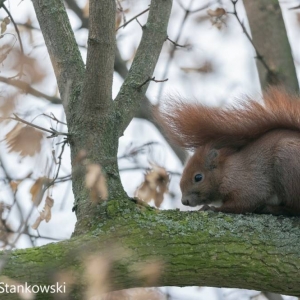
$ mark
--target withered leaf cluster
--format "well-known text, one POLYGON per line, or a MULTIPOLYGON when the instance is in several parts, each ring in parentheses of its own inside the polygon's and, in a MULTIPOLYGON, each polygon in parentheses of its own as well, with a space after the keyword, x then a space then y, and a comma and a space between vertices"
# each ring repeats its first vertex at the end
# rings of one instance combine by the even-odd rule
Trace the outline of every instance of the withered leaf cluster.
POLYGON ((9 152, 17 152, 20 156, 24 157, 29 156, 33 156, 37 153, 40 152, 41 148, 42 140, 44 136, 43 132, 40 131, 30 126, 21 123, 17 123, 11 131, 6 134, 5 138, 8 146, 9 152))
POLYGON ((34 183, 31 188, 30 191, 30 192, 32 196, 32 201, 35 206, 39 206, 42 200, 43 194, 44 189, 46 185, 50 182, 50 179, 46 177, 39 177, 34 183))
POLYGON ((154 200, 155 206, 159 208, 162 202, 163 202, 163 198, 164 194, 168 192, 168 186, 170 179, 168 174, 165 168, 156 165, 152 165, 152 169, 145 174, 144 181, 137 189, 135 193, 135 197, 137 197, 147 202, 154 200))
POLYGON ((5 33, 7 29, 7 25, 10 24, 10 19, 8 16, 4 18, 1 23, 0 28, 1 26, 1 31, 0 33, 1 35, 5 33))
POLYGON ((219 29, 221 29, 224 24, 226 26, 225 20, 226 20, 227 13, 225 9, 220 7, 213 10, 209 9, 208 11, 207 9, 207 13, 210 18, 212 25, 219 29))
POLYGON ((37 218, 35 222, 32 226, 33 229, 37 229, 42 221, 44 220, 47 222, 49 222, 51 218, 51 208, 53 207, 54 201, 51 197, 48 196, 45 201, 45 204, 43 209, 40 213, 39 217, 37 218))
POLYGON ((106 181, 104 174, 102 172, 101 166, 98 164, 88 164, 86 167, 86 172, 85 181, 86 187, 90 189, 90 196, 93 202, 97 202, 100 200, 107 200, 108 196, 108 192, 107 188, 106 181))

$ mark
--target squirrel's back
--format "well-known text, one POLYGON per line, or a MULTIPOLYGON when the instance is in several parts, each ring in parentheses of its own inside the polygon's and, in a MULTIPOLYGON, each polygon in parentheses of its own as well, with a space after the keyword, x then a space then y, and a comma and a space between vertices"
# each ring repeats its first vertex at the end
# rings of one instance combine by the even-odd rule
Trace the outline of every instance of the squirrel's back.
POLYGON ((300 131, 300 99, 278 88, 270 88, 264 95, 262 104, 252 99, 246 99, 235 106, 228 108, 209 107, 193 103, 186 103, 179 99, 171 99, 166 102, 156 115, 156 118, 164 128, 171 140, 182 147, 189 148, 196 148, 203 145, 210 144, 217 148, 228 147, 241 147, 258 138, 269 131, 277 129, 287 129, 300 131))

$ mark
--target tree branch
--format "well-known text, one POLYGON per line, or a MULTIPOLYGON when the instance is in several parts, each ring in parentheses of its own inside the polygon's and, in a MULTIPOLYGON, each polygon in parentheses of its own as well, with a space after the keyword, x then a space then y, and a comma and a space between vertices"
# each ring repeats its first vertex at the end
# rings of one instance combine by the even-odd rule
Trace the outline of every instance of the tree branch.
MULTIPOLYGON (((92 253, 102 257, 110 263, 110 271, 100 276, 106 276, 112 290, 135 287, 148 286, 205 286, 242 288, 268 291, 296 296, 300 295, 299 279, 300 259, 300 223, 298 218, 286 218, 267 215, 236 215, 201 212, 158 211, 143 205, 139 206, 132 201, 108 201, 101 205, 105 208, 105 215, 101 216, 92 234, 71 240, 36 248, 13 251, 2 273, 3 274, 19 281, 26 281, 30 284, 47 284, 51 275, 60 270, 71 271, 77 279, 77 287, 83 285, 83 261, 92 253), (162 273, 150 281, 147 277, 139 278, 138 267, 145 270, 153 260, 160 261, 162 265, 162 273)), ((42 294, 36 299, 48 299, 52 294, 42 294)), ((10 299, 12 294, 2 294, 2 299, 10 299)), ((78 293, 76 298, 83 298, 78 293)))
POLYGON ((46 1, 32 0, 34 7, 45 41, 51 60, 56 77, 60 93, 62 99, 65 99, 66 94, 69 94, 69 102, 65 104, 65 110, 69 104, 70 109, 66 110, 67 117, 68 119, 68 112, 72 111, 72 106, 78 104, 78 100, 80 95, 82 83, 84 76, 85 67, 75 39, 74 33, 71 27, 63 2, 60 0, 52 0, 46 1))
POLYGON ((117 31, 121 28, 125 28, 129 23, 136 19, 143 14, 149 11, 150 8, 148 8, 144 10, 129 20, 122 25, 117 28, 116 31, 117 31))
POLYGON ((139 87, 147 78, 152 76, 155 66, 160 54, 162 46, 167 37, 167 27, 172 5, 172 0, 152 0, 149 13, 148 19, 146 24, 143 28, 143 35, 134 60, 128 74, 114 102, 116 106, 117 112, 120 122, 119 136, 121 136, 128 125, 134 116, 140 105, 149 84, 144 85, 140 90, 139 87))
POLYGON ((263 62, 259 60, 257 62, 260 80, 263 88, 271 84, 277 83, 283 84, 285 88, 293 92, 299 91, 299 86, 297 78, 295 64, 283 18, 281 9, 278 1, 264 0, 258 1, 245 0, 243 3, 245 7, 251 30, 253 42, 260 51, 262 56, 266 57, 271 67, 271 73, 263 66, 263 62))
POLYGON ((84 111, 95 114, 98 113, 105 114, 112 105, 112 87, 114 64, 115 46, 116 48, 115 35, 115 21, 110 17, 115 15, 116 9, 115 1, 108 0, 104 0, 100 2, 96 0, 92 0, 89 5, 90 13, 89 21, 90 26, 89 30, 88 45, 85 79, 83 93, 83 106, 84 111))
POLYGON ((62 104, 62 100, 56 97, 47 95, 31 87, 31 85, 23 81, 14 79, 10 79, 2 76, 0 76, 0 81, 7 84, 15 87, 20 89, 26 93, 27 93, 39 98, 43 98, 49 101, 53 104, 62 104))

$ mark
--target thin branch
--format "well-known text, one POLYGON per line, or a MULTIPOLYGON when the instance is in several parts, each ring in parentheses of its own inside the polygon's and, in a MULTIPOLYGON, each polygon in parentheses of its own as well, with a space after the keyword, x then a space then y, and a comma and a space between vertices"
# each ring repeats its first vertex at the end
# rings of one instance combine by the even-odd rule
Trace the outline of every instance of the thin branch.
POLYGON ((56 179, 57 179, 59 174, 62 162, 62 156, 64 152, 66 144, 68 143, 68 141, 66 138, 62 143, 61 151, 58 157, 58 166, 55 177, 53 179, 48 185, 47 183, 47 189, 56 183, 56 179))
POLYGON ((146 9, 129 20, 122 25, 117 28, 116 31, 117 31, 121 28, 125 28, 129 23, 136 19, 140 16, 149 11, 150 9, 150 7, 146 9))
POLYGON ((148 77, 143 83, 138 86, 138 89, 140 89, 149 82, 152 81, 158 83, 160 83, 168 81, 168 78, 161 80, 156 80, 155 77, 148 77))
POLYGON ((142 30, 143 26, 137 18, 136 21, 139 25, 141 28, 142 30))
MULTIPOLYGON (((179 27, 177 35, 175 39, 174 43, 178 44, 178 42, 183 32, 183 29, 190 14, 190 6, 191 8, 194 0, 190 0, 190 1, 189 5, 187 9, 183 7, 180 1, 178 1, 179 5, 185 10, 185 14, 183 18, 179 27)), ((169 56, 165 65, 165 69, 164 69, 162 77, 164 78, 168 77, 168 74, 172 59, 173 59, 175 53, 176 47, 174 46, 171 50, 169 54, 169 56)), ((162 84, 159 89, 158 95, 158 99, 161 99, 162 94, 164 86, 162 84)))
POLYGON ((68 124, 57 119, 53 113, 51 111, 50 115, 48 115, 44 113, 42 115, 51 119, 54 121, 56 121, 58 123, 65 125, 66 125, 68 124))
MULTIPOLYGON (((19 42, 22 56, 25 56, 24 51, 23 45, 19 30, 17 25, 9 11, 3 3, 2 6, 4 10, 5 10, 11 20, 13 24, 18 37, 19 42)), ((21 61, 20 71, 19 72, 15 77, 21 75, 22 77, 23 73, 23 61, 21 61)))
POLYGON ((121 136, 138 109, 147 89, 147 83, 140 88, 140 82, 143 82, 144 78, 152 75, 159 56, 164 42, 165 42, 167 35, 167 27, 171 10, 172 2, 171 0, 152 0, 146 26, 143 26, 143 35, 141 41, 130 69, 126 78, 114 102, 117 113, 120 115, 119 120, 120 127, 119 128, 119 136, 121 136), (147 24, 155 24, 155 26, 147 26, 147 24))
POLYGON ((186 45, 181 45, 172 40, 168 37, 167 36, 167 40, 171 42, 174 46, 181 47, 186 47, 186 45))
POLYGON ((7 77, 0 76, 0 81, 20 89, 24 91, 26 93, 28 93, 38 98, 42 97, 43 98, 49 101, 53 104, 62 104, 62 100, 56 97, 47 95, 37 90, 32 87, 27 83, 23 81, 15 79, 5 78, 7 77))
POLYGON ((0 120, 8 120, 8 119, 17 121, 23 123, 27 125, 46 132, 51 133, 51 136, 48 136, 48 138, 51 138, 59 136, 59 135, 70 136, 70 134, 68 133, 56 131, 56 130, 52 128, 48 129, 45 128, 34 124, 25 120, 21 118, 15 114, 12 114, 16 117, 1 117, 0 120))
POLYGON ((122 13, 123 22, 125 23, 126 21, 126 16, 124 12, 124 10, 120 2, 120 0, 117 0, 118 10, 118 11, 122 13))
POLYGON ((232 1, 234 11, 232 12, 228 12, 226 13, 234 15, 241 27, 246 37, 249 41, 253 47, 255 51, 256 55, 256 59, 260 60, 262 64, 265 68, 267 70, 268 74, 272 76, 277 77, 277 76, 275 73, 269 66, 264 58, 260 53, 254 43, 244 24, 239 17, 237 11, 236 7, 238 0, 231 0, 231 3, 232 1))

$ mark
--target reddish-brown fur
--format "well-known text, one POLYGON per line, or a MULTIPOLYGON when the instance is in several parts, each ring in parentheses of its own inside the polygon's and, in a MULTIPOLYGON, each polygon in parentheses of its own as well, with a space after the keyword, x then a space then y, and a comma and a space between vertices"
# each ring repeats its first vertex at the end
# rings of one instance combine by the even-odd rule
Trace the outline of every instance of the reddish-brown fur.
POLYGON ((184 103, 179 100, 168 102, 170 106, 159 112, 156 117, 163 126, 172 140, 183 147, 196 149, 194 154, 187 163, 181 178, 182 204, 193 206, 204 204, 203 209, 232 213, 245 213, 250 212, 295 215, 300 215, 300 99, 289 95, 278 89, 272 88, 264 96, 264 103, 261 104, 253 100, 249 100, 240 104, 239 108, 226 109, 206 107, 199 104, 184 103), (219 207, 206 205, 219 200, 223 204, 219 207), (195 181, 195 174, 201 174, 202 179, 199 183, 195 181))

